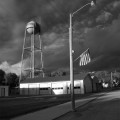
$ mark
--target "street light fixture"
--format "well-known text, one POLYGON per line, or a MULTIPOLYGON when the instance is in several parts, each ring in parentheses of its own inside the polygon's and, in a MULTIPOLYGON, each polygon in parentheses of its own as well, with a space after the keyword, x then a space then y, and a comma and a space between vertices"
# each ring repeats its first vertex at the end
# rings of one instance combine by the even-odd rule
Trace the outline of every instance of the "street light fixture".
POLYGON ((72 25, 73 27, 72 23, 72 19, 75 14, 85 7, 89 5, 94 6, 95 4, 94 0, 93 2, 92 0, 91 2, 86 4, 80 8, 75 11, 76 12, 70 13, 70 20, 69 33, 69 45, 70 59, 70 74, 71 88, 71 98, 72 106, 72 110, 75 111, 75 105, 74 92, 74 80, 73 67, 73 52, 72 48, 73 36, 73 32, 72 28, 73 30, 72 25))

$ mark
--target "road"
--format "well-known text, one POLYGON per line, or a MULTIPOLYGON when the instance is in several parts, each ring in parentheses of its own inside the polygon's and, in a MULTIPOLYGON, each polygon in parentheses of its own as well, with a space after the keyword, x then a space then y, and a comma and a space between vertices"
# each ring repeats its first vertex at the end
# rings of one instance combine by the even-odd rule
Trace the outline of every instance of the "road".
MULTIPOLYGON (((0 120, 3 119, 1 120, 6 120, 21 115, 25 114, 39 110, 47 108, 53 106, 64 103, 71 100, 70 95, 65 95, 51 96, 45 95, 47 96, 32 96, 18 97, 2 98, 0 98, 0 120)), ((80 98, 82 96, 76 96, 76 99, 80 98)))
MULTIPOLYGON (((60 117, 55 120, 102 120, 120 120, 120 90, 118 90, 116 91, 109 92, 105 92, 94 94, 85 95, 81 96, 76 96, 76 99, 89 98, 95 97, 97 98, 93 101, 83 106, 76 109, 76 112, 70 112, 60 117)), ((0 120, 9 120, 14 117, 25 114, 43 109, 60 104, 61 104, 65 102, 70 101, 70 95, 62 95, 58 96, 39 96, 27 97, 9 98, 4 98, 0 99, 0 120)))
POLYGON ((77 108, 76 112, 70 112, 62 116, 55 120, 120 120, 120 90, 116 91, 114 91, 106 93, 98 97, 95 98, 97 99, 92 102, 82 107, 77 108))

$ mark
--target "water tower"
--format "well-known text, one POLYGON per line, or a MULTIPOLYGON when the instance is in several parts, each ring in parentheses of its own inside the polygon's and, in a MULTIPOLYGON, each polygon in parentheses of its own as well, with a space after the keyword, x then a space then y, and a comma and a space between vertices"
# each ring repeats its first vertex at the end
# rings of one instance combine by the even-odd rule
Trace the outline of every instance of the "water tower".
POLYGON ((34 78, 36 75, 36 73, 41 74, 42 74, 43 78, 44 76, 44 72, 43 68, 44 70, 43 61, 43 56, 42 45, 42 41, 40 35, 40 24, 38 24, 38 23, 34 21, 29 21, 31 22, 28 22, 26 26, 25 31, 23 46, 22 54, 21 63, 22 61, 21 66, 21 72, 20 79, 22 79, 23 72, 24 73, 26 72, 28 74, 27 77, 34 78), (27 69, 24 65, 25 61, 27 61, 27 69))

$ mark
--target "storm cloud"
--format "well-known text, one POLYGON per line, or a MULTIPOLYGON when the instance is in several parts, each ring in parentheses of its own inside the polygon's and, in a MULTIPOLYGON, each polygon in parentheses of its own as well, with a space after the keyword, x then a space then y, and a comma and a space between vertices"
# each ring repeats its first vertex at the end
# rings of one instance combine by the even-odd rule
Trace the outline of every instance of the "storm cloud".
MULTIPOLYGON (((1 1, 0 2, 0 58, 1 66, 6 60, 10 66, 21 62, 21 56, 24 33, 26 23, 30 21, 30 20, 34 20, 40 23, 42 32, 41 37, 43 41, 44 51, 43 50, 44 55, 44 59, 45 69, 50 69, 51 71, 57 69, 65 69, 65 70, 69 68, 69 30, 68 32, 69 24, 69 13, 74 11, 90 1, 88 0, 58 0, 34 0, 36 1, 30 0, 8 0, 1 1)), ((107 69, 110 67, 119 67, 119 61, 120 49, 119 45, 120 37, 120 0, 97 0, 97 3, 95 7, 91 7, 89 6, 80 11, 74 18, 73 33, 73 48, 75 51, 74 55, 74 59, 79 56, 82 52, 88 48, 90 48, 91 55, 93 60, 90 64, 86 66, 86 69, 98 70, 101 69, 107 69), (104 59, 110 62, 103 62, 104 59)), ((76 69, 79 68, 78 61, 75 64, 76 69)))

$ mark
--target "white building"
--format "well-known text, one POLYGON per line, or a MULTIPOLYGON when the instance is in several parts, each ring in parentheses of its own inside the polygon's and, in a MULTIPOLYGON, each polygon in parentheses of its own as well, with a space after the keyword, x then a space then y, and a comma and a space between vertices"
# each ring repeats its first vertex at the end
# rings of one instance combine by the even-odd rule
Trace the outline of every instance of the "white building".
MULTIPOLYGON (((22 81, 21 80, 20 87, 20 94, 25 95, 33 95, 46 94, 50 94, 52 95, 57 94, 55 95, 60 94, 70 94, 70 80, 69 76, 62 76, 58 77, 47 77, 43 78, 37 77, 33 79, 32 78, 28 78, 22 81)), ((90 92, 94 91, 93 90, 93 89, 92 85, 93 81, 90 75, 87 75, 85 78, 85 75, 81 76, 79 75, 81 74, 76 74, 78 75, 74 75, 74 93, 77 94, 82 94, 90 92)))

